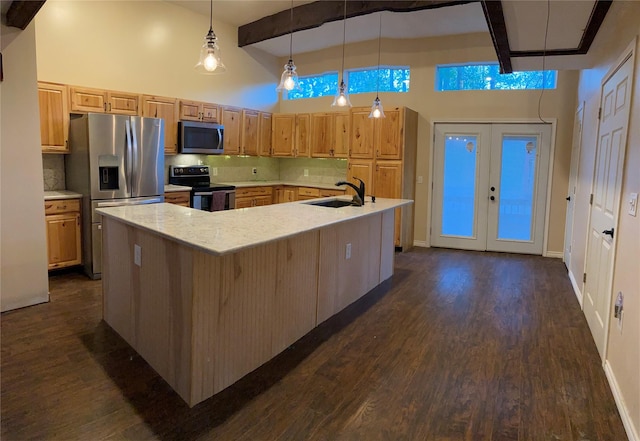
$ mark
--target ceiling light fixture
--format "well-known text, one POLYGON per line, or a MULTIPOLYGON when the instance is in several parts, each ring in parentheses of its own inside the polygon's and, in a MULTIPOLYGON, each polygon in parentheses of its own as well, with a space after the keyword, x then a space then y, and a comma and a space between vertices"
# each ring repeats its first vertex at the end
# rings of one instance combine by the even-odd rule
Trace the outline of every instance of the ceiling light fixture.
POLYGON ((292 37, 293 7, 293 0, 291 0, 290 17, 290 56, 288 62, 284 66, 284 70, 281 76, 280 82, 276 90, 278 92, 285 90, 290 91, 294 89, 300 89, 298 74, 296 72, 296 67, 292 59, 292 37))
POLYGON ((205 37, 205 41, 200 51, 200 55, 198 63, 194 67, 199 73, 206 74, 217 74, 227 71, 220 57, 220 50, 217 44, 217 38, 212 28, 212 8, 213 0, 210 1, 210 29, 205 37))
POLYGON ((380 13, 379 29, 378 48, 378 66, 377 77, 376 94, 376 98, 374 99, 369 118, 385 118, 383 107, 380 101, 379 96, 380 65, 381 43, 381 27, 382 13, 380 13))
POLYGON ((346 18, 347 0, 345 0, 344 4, 343 27, 343 36, 342 59, 342 79, 339 84, 338 89, 331 107, 350 107, 352 106, 348 95, 348 91, 344 81, 344 60, 346 37, 346 18))

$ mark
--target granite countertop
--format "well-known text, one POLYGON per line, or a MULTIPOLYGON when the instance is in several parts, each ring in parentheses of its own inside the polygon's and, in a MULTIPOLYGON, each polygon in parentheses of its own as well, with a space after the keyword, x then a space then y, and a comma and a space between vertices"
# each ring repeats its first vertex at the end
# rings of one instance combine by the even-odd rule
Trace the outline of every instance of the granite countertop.
POLYGON ((170 184, 165 184, 164 189, 164 193, 172 192, 187 191, 191 191, 191 187, 178 185, 170 184))
POLYGON ((338 187, 333 184, 327 183, 301 182, 281 181, 240 181, 238 182, 217 182, 218 184, 233 185, 239 188, 248 187, 271 186, 276 186, 283 185, 287 186, 304 187, 320 188, 325 189, 338 190, 345 189, 346 186, 338 187))
POLYGON ((44 200, 50 200, 71 199, 81 199, 83 195, 72 191, 64 190, 58 190, 56 191, 44 191, 44 200))
MULTIPOLYGON (((96 212, 136 227, 153 232, 170 239, 214 255, 223 255, 321 228, 334 224, 392 209, 400 206, 412 204, 413 200, 376 198, 376 203, 371 203, 370 198, 366 198, 367 202, 361 207, 350 206, 339 208, 330 208, 311 205, 304 201, 224 211, 212 212, 201 211, 166 203, 101 208, 96 212)), ((341 196, 337 199, 351 200, 351 197, 341 196)), ((336 199, 334 196, 323 200, 336 199)))

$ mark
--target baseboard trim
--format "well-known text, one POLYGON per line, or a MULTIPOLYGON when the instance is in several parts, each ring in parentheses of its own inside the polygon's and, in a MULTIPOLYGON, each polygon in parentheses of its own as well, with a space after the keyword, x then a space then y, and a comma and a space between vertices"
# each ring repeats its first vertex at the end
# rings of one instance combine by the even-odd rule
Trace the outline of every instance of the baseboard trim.
POLYGON ((635 427, 634 427, 623 397, 614 374, 608 361, 605 361, 604 366, 604 370, 611 390, 625 429, 628 437, 629 441, 640 441, 640 437, 635 427))
POLYGON ((555 251, 547 251, 544 255, 544 257, 554 258, 558 258, 562 259, 564 257, 564 253, 560 251, 561 252, 555 251))
POLYGON ((427 248, 430 247, 428 243, 425 241, 414 240, 413 245, 417 247, 423 247, 427 248))
POLYGON ((582 310, 583 307, 583 295, 573 274, 570 270, 568 273, 575 295, 582 310))

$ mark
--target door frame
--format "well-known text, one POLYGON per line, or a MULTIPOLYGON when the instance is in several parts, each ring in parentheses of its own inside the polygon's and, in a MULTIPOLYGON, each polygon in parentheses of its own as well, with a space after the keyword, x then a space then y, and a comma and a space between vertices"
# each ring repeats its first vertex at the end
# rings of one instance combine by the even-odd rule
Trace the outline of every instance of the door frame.
MULTIPOLYGON (((608 297, 606 304, 604 331, 604 345, 602 351, 602 366, 604 367, 607 361, 611 319, 611 306, 613 295, 613 277, 615 269, 617 257, 617 244, 619 237, 618 233, 611 241, 612 257, 607 275, 608 279, 606 290, 608 297)), ((598 107, 601 107, 603 98, 604 86, 618 71, 627 61, 631 61, 631 100, 633 97, 635 86, 635 51, 637 43, 637 36, 629 44, 621 53, 601 80, 600 91, 598 98, 598 107)), ((591 230, 591 203, 589 206, 585 242, 585 248, 584 271, 587 271, 589 259, 589 237, 591 230)), ((619 190, 618 206, 614 208, 616 212, 616 219, 614 228, 619 231, 619 227, 622 201, 622 185, 619 190)), ((626 162, 629 134, 629 127, 627 127, 624 148, 624 154, 621 181, 621 186, 624 181, 624 165, 626 162)), ((593 195, 595 187, 595 178, 597 163, 597 144, 596 147, 594 165, 591 177, 590 194, 593 195)), ((600 139, 600 119, 598 119, 598 126, 596 132, 596 140, 600 139)), ((630 107, 627 124, 629 124, 631 117, 631 109, 630 107)), ((584 284, 582 285, 583 296, 584 298, 584 284)), ((581 306, 584 314, 584 302, 581 306)))
MULTIPOLYGON (((580 159, 582 147, 582 135, 584 126, 586 102, 581 100, 576 108, 574 115, 574 133, 572 139, 572 145, 568 192, 568 196, 572 198, 571 203, 571 225, 567 221, 567 217, 565 214, 565 239, 563 245, 563 260, 568 271, 570 272, 570 263, 572 256, 572 246, 575 239, 573 235, 575 208, 575 197, 577 190, 578 178, 580 171, 580 159), (578 114, 580 114, 580 130, 579 139, 576 139, 575 128, 575 124, 577 120, 578 114), (565 257, 565 254, 568 232, 571 237, 569 245, 568 261, 565 257)), ((579 299, 581 306, 583 300, 579 299)))
POLYGON ((543 239, 543 249, 542 256, 547 257, 562 257, 564 248, 559 252, 548 252, 548 232, 550 221, 550 212, 552 189, 552 180, 553 176, 556 139, 557 118, 545 118, 544 122, 537 118, 456 118, 431 118, 429 122, 431 134, 429 158, 430 164, 429 168, 430 172, 427 195, 428 199, 427 208, 426 237, 426 241, 427 245, 431 243, 431 225, 433 194, 434 166, 435 152, 435 124, 534 124, 547 123, 551 125, 550 149, 550 156, 547 181, 547 192, 545 204, 545 213, 543 239))

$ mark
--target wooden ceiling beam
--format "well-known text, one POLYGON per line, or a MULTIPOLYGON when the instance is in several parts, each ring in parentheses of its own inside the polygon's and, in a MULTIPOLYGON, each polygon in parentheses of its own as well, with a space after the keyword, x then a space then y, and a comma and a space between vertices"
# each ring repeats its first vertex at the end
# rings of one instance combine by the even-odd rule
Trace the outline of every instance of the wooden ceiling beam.
POLYGON ((24 30, 32 20, 43 5, 46 0, 38 1, 40 0, 14 0, 9 7, 6 14, 6 25, 12 27, 16 27, 24 30))
MULTIPOLYGON (((291 23, 291 11, 288 9, 245 25, 238 27, 238 47, 242 47, 288 34, 294 32, 315 28, 329 22, 342 20, 344 16, 344 1, 323 0, 305 4, 293 8, 293 19, 291 23)), ((383 11, 398 12, 407 12, 451 6, 476 2, 480 0, 445 0, 411 1, 390 0, 384 1, 357 1, 349 0, 347 4, 346 18, 370 14, 383 11)))
POLYGON ((508 36, 501 1, 489 0, 482 0, 482 6, 485 17, 497 56, 500 67, 500 73, 507 74, 513 72, 511 61, 511 53, 509 45, 508 36))

